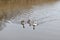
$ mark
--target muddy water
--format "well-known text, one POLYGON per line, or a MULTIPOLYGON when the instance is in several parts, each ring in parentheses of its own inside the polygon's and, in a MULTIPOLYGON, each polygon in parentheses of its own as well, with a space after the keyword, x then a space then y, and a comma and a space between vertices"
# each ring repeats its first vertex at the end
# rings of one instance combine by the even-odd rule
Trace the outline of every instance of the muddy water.
MULTIPOLYGON (((49 4, 43 4, 43 5, 34 5, 30 9, 25 9, 25 10, 23 10, 24 12, 23 12, 24 14, 22 14, 21 16, 19 15, 15 18, 15 20, 14 21, 15 23, 19 23, 19 21, 18 21, 19 19, 22 20, 23 18, 25 21, 26 19, 28 20, 28 19, 37 20, 39 24, 38 26, 37 25, 35 30, 32 30, 32 27, 29 26, 29 25, 26 24, 25 26, 27 27, 25 29, 23 29, 22 25, 19 24, 14 24, 14 23, 12 23, 9 21, 10 23, 6 23, 7 27, 4 28, 4 26, 1 27, 4 30, 0 31, 0 40, 60 40, 60 18, 59 17, 60 17, 60 11, 59 11, 60 10, 60 1, 58 1, 51 4, 49 3, 49 4), (24 14, 26 14, 25 16, 24 14), (53 20, 52 22, 51 20, 53 20), (24 11, 27 10, 27 11, 24 11), (28 13, 30 13, 28 14, 28 13), (18 17, 19 16, 19 17, 18 17), (17 17, 18 17, 18 18, 17 17), (42 24, 43 23, 43 24, 42 24), (3 28, 2 27, 3 27, 3 28), (3 28, 4 28, 4 29, 3 28)), ((1 22, 3 24, 3 22, 1 22)), ((14 13, 14 12, 13 12, 14 13)), ((16 13, 16 12, 15 12, 16 13)), ((22 12, 21 13, 22 13, 22 12)))

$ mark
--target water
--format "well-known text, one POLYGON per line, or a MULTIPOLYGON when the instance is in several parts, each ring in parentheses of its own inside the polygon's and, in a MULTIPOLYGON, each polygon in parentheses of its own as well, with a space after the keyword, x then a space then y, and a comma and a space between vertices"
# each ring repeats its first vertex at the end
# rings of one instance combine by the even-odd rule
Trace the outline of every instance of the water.
MULTIPOLYGON (((26 27, 24 30, 23 28, 22 25, 19 24, 15 24, 10 22, 10 23, 6 23, 7 27, 4 27, 4 29, 0 31, 0 40, 60 40, 60 18, 59 17, 60 17, 60 2, 58 1, 58 2, 52 4, 45 4, 40 6, 40 5, 37 5, 37 6, 32 6, 31 10, 32 10, 32 13, 33 13, 30 17, 27 18, 27 17, 24 16, 23 18, 26 18, 25 20, 29 18, 33 20, 37 20, 39 24, 38 26, 37 25, 35 30, 32 29, 32 27, 29 27, 29 25, 28 25, 27 24, 25 25, 26 27), (51 21, 52 19, 53 21, 51 21), (43 24, 41 24, 43 22, 43 24), (42 19, 40 20, 40 19, 42 19), (45 17, 45 18, 44 17, 45 17), (41 22, 41 23, 40 23, 41 22)), ((26 15, 29 16, 29 15, 26 15)))

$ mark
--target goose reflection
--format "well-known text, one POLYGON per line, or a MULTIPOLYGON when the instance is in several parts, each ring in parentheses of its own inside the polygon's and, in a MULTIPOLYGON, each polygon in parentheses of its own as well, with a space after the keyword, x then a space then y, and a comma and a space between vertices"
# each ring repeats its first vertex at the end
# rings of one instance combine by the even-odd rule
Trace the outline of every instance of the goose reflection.
MULTIPOLYGON (((38 5, 39 3, 39 5, 43 4, 47 2, 48 3, 52 3, 57 1, 53 0, 44 0, 46 1, 42 0, 23 0, 25 1, 21 0, 0 0, 0 30, 4 29, 6 25, 7 20, 10 21, 15 19, 19 14, 19 16, 23 16, 20 14, 26 15, 24 14, 25 12, 24 13, 25 9, 30 9, 28 10, 32 9, 32 5, 36 5, 34 4, 38 5), (20 13, 17 12, 18 10, 19 12, 20 13), (24 11, 23 12, 23 10, 24 10, 24 11), (3 19, 5 20, 2 20, 3 19)), ((34 22, 36 21, 31 21, 31 20, 27 18, 28 20, 26 23, 30 24, 29 25, 29 26, 33 26, 33 31, 35 28, 38 24, 34 22)), ((25 21, 26 20, 21 20, 21 24, 23 27, 24 28, 25 28, 24 24, 25 26, 25 21)), ((30 11, 27 12, 26 10, 26 14, 30 14, 28 12, 30 11)), ((33 14, 33 13, 32 12, 32 14, 33 14)), ((22 18, 23 18, 24 17, 22 17, 22 18)), ((34 18, 33 17, 33 19, 34 19, 34 18)), ((16 18, 16 20, 17 20, 17 19, 16 18)), ((19 20, 20 20, 20 19, 19 18, 19 20)))
POLYGON ((22 20, 21 23, 21 24, 23 27, 24 28, 25 28, 24 23, 26 21, 22 20))
POLYGON ((31 21, 30 19, 26 22, 30 25, 28 26, 33 26, 33 31, 35 28, 36 25, 37 27, 37 23, 34 22, 36 21, 31 21))

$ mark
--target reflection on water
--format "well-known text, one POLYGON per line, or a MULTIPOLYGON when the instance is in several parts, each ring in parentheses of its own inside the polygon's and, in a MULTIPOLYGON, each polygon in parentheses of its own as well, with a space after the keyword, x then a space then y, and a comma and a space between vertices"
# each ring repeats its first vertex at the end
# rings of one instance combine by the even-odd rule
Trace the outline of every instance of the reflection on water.
MULTIPOLYGON (((51 3, 47 4, 39 5, 34 5, 29 8, 25 8, 24 10, 24 8, 22 9, 10 10, 10 9, 5 11, 5 10, 0 11, 0 30, 3 30, 1 31, 0 32, 0 40, 60 40, 60 1, 55 1, 57 2, 54 2, 50 4, 51 3), (36 30, 31 30, 34 29, 36 30), (3 12, 2 13, 2 11, 3 11, 3 12), (6 13, 6 11, 7 11, 7 12, 6 13), (3 13, 4 13, 4 14, 3 15, 3 13), (6 15, 5 16, 5 14, 6 14, 6 15), (5 28, 5 26, 6 26, 6 27, 5 28), (34 27, 33 28, 33 26, 34 26, 34 27), (23 29, 24 28, 26 29, 23 29)), ((1 7, 1 6, 0 5, 0 7, 1 7)), ((11 7, 11 9, 12 9, 12 8, 11 7)))
MULTIPOLYGON (((6 24, 6 22, 11 21, 12 23, 18 23, 21 24, 23 26, 23 28, 25 28, 25 26, 24 26, 25 24, 29 24, 29 26, 33 26, 33 29, 35 29, 35 26, 38 26, 38 24, 42 23, 41 24, 46 22, 48 22, 45 20, 46 18, 49 19, 49 22, 50 20, 54 20, 54 19, 49 19, 49 18, 52 18, 50 14, 47 13, 44 13, 47 10, 42 9, 45 8, 47 5, 48 7, 53 6, 54 3, 56 3, 56 1, 53 0, 49 0, 49 1, 43 1, 41 3, 39 3, 39 5, 33 5, 33 3, 35 4, 36 3, 39 1, 35 0, 35 2, 34 1, 32 1, 32 4, 30 3, 29 2, 31 2, 31 1, 28 1, 29 5, 31 5, 31 7, 30 8, 26 8, 26 9, 12 9, 11 8, 9 10, 5 11, 6 9, 1 9, 1 13, 0 13, 1 15, 0 15, 0 19, 1 21, 0 21, 0 29, 3 29, 6 25, 5 24, 6 24), (42 3, 46 2, 50 4, 42 4, 42 3), (50 3, 52 3, 51 5, 50 3), (44 19, 45 21, 43 21, 44 19), (42 12, 42 11, 44 11, 42 12), (41 17, 43 17, 41 18, 41 17), (45 17, 47 17, 45 18, 45 17), (3 26, 5 26, 3 27, 3 26), (42 4, 42 5, 41 4, 42 4)), ((24 1, 26 3, 27 1, 24 1)), ((13 4, 10 4, 10 6, 13 4)), ((41 1, 41 0, 40 0, 41 1)), ((27 4, 26 4, 27 5, 27 4)), ((48 9, 47 9, 48 10, 48 9)))

